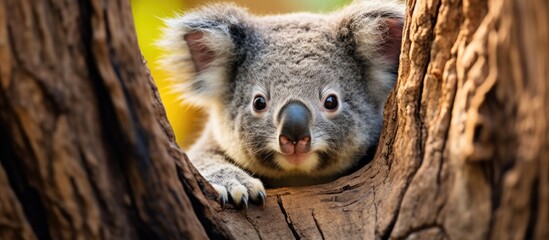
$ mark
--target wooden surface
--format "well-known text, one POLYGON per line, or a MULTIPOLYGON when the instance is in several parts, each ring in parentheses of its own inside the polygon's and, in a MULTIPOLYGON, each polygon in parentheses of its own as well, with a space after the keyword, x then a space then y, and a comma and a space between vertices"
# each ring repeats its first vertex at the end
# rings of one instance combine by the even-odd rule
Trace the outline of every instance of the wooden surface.
POLYGON ((138 48, 130 8, 128 1, 58 1, 2 0, 0 4, 0 140, 2 144, 0 178, 0 239, 10 239, 17 234, 27 239, 71 239, 75 238, 104 239, 165 239, 200 238, 222 236, 204 227, 206 223, 196 216, 194 206, 204 197, 198 189, 194 174, 178 176, 177 168, 189 168, 188 164, 182 164, 182 152, 174 146, 170 127, 162 124, 157 116, 163 109, 158 99, 154 100, 149 77, 138 48), (179 178, 188 180, 183 187, 179 178))
POLYGON ((307 187, 270 189, 265 207, 250 206, 247 212, 219 208, 212 192, 176 145, 157 92, 139 53, 128 3, 124 1, 56 1, 0 0, 0 239, 151 239, 227 239, 487 239, 549 239, 549 85, 548 79, 549 5, 545 0, 443 0, 409 1, 404 34, 399 81, 386 106, 385 125, 376 156, 372 162, 355 173, 328 184, 307 187))

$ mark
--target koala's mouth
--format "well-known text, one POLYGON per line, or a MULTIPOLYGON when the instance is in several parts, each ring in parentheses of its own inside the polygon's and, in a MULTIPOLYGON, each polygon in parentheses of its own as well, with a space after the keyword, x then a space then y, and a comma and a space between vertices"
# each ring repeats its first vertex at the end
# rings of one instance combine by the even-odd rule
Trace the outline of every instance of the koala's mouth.
POLYGON ((282 136, 279 145, 278 156, 276 161, 278 166, 288 171, 308 172, 316 167, 318 160, 317 153, 311 149, 310 139, 308 138, 304 140, 296 141, 289 141, 282 136))
POLYGON ((284 155, 284 159, 291 164, 298 166, 301 165, 305 162, 310 158, 311 154, 309 151, 308 153, 304 153, 300 154, 299 153, 295 153, 288 155, 284 155))
POLYGON ((298 172, 307 173, 314 169, 318 163, 318 158, 316 152, 310 151, 306 153, 296 153, 290 154, 278 153, 275 161, 276 161, 277 165, 286 171, 294 172, 294 173, 298 172))

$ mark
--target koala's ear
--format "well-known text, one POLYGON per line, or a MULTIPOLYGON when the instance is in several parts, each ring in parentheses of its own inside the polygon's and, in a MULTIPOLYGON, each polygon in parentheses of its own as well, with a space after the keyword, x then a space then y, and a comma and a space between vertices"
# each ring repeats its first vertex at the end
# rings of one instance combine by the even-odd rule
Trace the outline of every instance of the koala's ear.
POLYGON ((360 1, 356 1, 339 12, 338 38, 350 42, 354 47, 357 54, 364 59, 374 63, 386 64, 391 65, 398 64, 398 60, 400 51, 404 18, 404 8, 403 4, 389 0, 364 0, 360 1))
POLYGON ((394 85, 396 77, 396 71, 398 67, 404 21, 404 5, 395 1, 387 0, 361 0, 355 2, 342 10, 336 13, 336 17, 339 18, 339 25, 337 25, 337 38, 345 43, 346 46, 351 46, 352 51, 362 60, 367 68, 365 79, 368 80, 368 94, 377 107, 382 110, 386 98, 394 85))
POLYGON ((250 28, 248 22, 248 13, 243 9, 231 4, 214 4, 184 14, 175 18, 166 20, 166 26, 163 37, 157 43, 165 52, 159 63, 169 71, 174 82, 174 90, 182 93, 185 100, 200 106, 208 106, 217 100, 221 99, 227 88, 231 68, 239 52, 237 48, 245 38, 247 32, 250 28))

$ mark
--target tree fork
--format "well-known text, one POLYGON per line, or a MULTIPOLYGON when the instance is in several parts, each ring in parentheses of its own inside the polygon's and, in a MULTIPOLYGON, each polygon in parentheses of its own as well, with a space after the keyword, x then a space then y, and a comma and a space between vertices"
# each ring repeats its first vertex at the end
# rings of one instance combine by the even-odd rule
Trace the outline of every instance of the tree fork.
POLYGON ((408 1, 398 82, 386 105, 383 130, 378 149, 371 163, 354 173, 327 184, 306 187, 270 189, 265 207, 250 206, 247 213, 231 209, 222 210, 215 200, 215 194, 176 145, 156 88, 140 56, 128 1, 85 0, 61 2, 57 1, 1 0, 0 7, 0 239, 131 238, 263 238, 295 238, 464 239, 549 238, 549 85, 548 81, 549 3, 543 0, 440 0, 408 1))

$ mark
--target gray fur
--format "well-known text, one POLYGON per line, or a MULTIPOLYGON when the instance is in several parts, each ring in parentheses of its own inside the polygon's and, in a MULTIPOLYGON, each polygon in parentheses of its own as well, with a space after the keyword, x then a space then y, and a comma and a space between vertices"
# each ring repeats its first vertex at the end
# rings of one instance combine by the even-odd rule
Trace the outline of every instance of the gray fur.
POLYGON ((356 164, 369 147, 376 145, 382 122, 383 104, 394 83, 397 61, 383 56, 383 43, 386 42, 388 27, 385 20, 389 18, 403 22, 403 6, 397 2, 387 1, 358 1, 339 11, 327 15, 306 13, 268 16, 253 16, 243 9, 230 4, 220 4, 207 6, 168 20, 164 36, 159 44, 169 52, 163 59, 164 66, 173 73, 176 90, 181 92, 186 100, 203 108, 209 115, 209 121, 199 141, 188 151, 190 158, 200 171, 226 199, 229 194, 237 204, 243 197, 256 199, 264 189, 260 181, 250 175, 270 180, 272 185, 314 183, 334 179, 356 164), (312 111, 311 136, 311 148, 315 154, 301 166, 294 166, 285 162, 278 147, 279 127, 278 113, 285 103, 296 99, 304 104, 312 111), (199 43, 214 55, 213 60, 201 72, 191 56, 192 43, 186 42, 185 35, 197 32, 204 34, 199 43), (328 112, 322 109, 324 97, 329 93, 336 94, 340 105, 336 112, 328 112), (268 99, 266 111, 258 113, 253 110, 252 104, 254 97, 259 94, 264 95, 268 99), (244 190, 234 190, 238 183, 244 186, 244 190))

